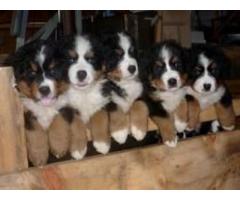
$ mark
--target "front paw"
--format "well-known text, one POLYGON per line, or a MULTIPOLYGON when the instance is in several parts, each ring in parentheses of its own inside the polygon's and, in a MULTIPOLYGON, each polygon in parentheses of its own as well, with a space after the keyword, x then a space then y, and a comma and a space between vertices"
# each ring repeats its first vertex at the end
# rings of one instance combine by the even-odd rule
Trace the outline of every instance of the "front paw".
POLYGON ((129 132, 129 130, 127 129, 124 129, 116 131, 111 134, 113 138, 116 142, 120 144, 124 144, 126 142, 129 132))
POLYGON ((140 141, 144 139, 146 135, 146 132, 144 132, 136 127, 137 126, 131 126, 131 133, 134 138, 138 141, 140 141))
POLYGON ((85 147, 81 150, 77 150, 71 151, 71 157, 76 160, 80 160, 83 159, 84 155, 85 156, 87 152, 87 147, 85 147))
POLYGON ((106 143, 107 142, 94 141, 93 144, 94 148, 95 146, 96 151, 102 154, 107 154, 109 152, 110 148, 110 144, 106 143))
POLYGON ((176 119, 175 122, 175 127, 177 131, 177 132, 181 133, 182 132, 186 129, 187 125, 187 123, 178 119, 176 119))
POLYGON ((169 147, 173 148, 177 146, 178 139, 177 135, 174 139, 170 140, 167 140, 163 143, 169 147))

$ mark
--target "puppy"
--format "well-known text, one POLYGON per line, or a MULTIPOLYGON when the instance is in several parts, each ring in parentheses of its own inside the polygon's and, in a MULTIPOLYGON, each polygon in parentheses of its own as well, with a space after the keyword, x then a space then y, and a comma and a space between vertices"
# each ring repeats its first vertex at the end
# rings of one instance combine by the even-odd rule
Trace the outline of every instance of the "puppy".
POLYGON ((135 45, 133 40, 127 33, 123 32, 118 32, 102 36, 102 40, 104 47, 104 64, 105 70, 107 77, 112 84, 111 100, 110 123, 110 132, 115 141, 121 144, 125 142, 130 131, 132 135, 136 140, 141 140, 145 137, 147 129, 147 119, 148 113, 147 108, 143 101, 134 102, 141 97, 143 90, 143 86, 139 78, 139 69, 137 59, 137 54, 135 45), (111 108, 116 107, 113 109, 111 108))
POLYGON ((155 122, 161 134, 163 142, 168 146, 175 147, 177 143, 177 137, 176 133, 184 131, 187 125, 187 104, 185 96, 186 96, 186 89, 185 85, 187 77, 186 68, 186 56, 184 50, 174 41, 165 41, 155 45, 150 51, 147 55, 145 63, 145 67, 148 71, 147 82, 147 96, 145 100, 148 105, 151 119, 155 122))
POLYGON ((67 92, 68 104, 76 110, 74 121, 72 127, 72 135, 70 151, 73 158, 76 159, 82 159, 87 151, 87 129, 89 124, 93 139, 93 144, 97 151, 104 154, 108 152, 110 148, 110 137, 108 133, 108 117, 107 112, 102 109, 109 101, 109 92, 107 80, 103 77, 102 58, 102 47, 100 42, 95 37, 88 35, 80 35, 64 38, 62 50, 64 59, 67 64, 68 90, 67 92))
POLYGON ((50 141, 51 150, 54 155, 58 157, 62 156, 67 152, 69 143, 67 134, 68 132, 68 123, 61 114, 64 109, 64 104, 62 100, 65 89, 65 85, 62 79, 61 67, 59 67, 59 59, 56 52, 56 47, 54 43, 38 40, 23 46, 12 56, 7 60, 13 67, 17 88, 20 93, 22 102, 24 106, 24 110, 27 145, 28 151, 28 156, 33 165, 37 166, 45 164, 48 159, 49 142, 47 132, 48 131, 56 133, 61 140, 61 143, 52 146, 50 141))
POLYGON ((190 86, 188 89, 189 99, 189 107, 190 105, 189 114, 190 115, 189 119, 188 130, 196 130, 200 128, 199 115, 200 111, 214 104, 218 118, 212 124, 211 131, 216 132, 219 130, 220 126, 227 131, 233 130, 235 127, 235 115, 233 110, 232 99, 231 95, 228 90, 224 83, 225 78, 229 71, 230 66, 225 56, 221 50, 215 47, 207 45, 203 45, 192 49, 192 60, 189 72, 190 86))

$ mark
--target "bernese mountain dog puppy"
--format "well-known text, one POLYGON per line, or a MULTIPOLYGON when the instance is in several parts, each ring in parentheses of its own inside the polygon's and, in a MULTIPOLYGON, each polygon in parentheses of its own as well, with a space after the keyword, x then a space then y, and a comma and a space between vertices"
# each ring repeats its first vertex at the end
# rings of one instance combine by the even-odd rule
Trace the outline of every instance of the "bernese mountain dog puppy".
POLYGON ((146 79, 146 94, 145 101, 147 102, 151 118, 157 126, 161 135, 164 144, 170 147, 175 147, 178 139, 177 135, 178 131, 180 133, 184 131, 187 125, 187 111, 186 90, 186 86, 187 74, 186 70, 187 60, 186 54, 183 48, 178 44, 174 41, 169 40, 157 44, 145 55, 146 57, 143 62, 147 71, 148 71, 146 79))
POLYGON ((222 51, 216 47, 207 45, 202 45, 192 49, 192 59, 190 67, 189 72, 190 87, 188 88, 189 108, 189 119, 188 130, 197 130, 200 128, 199 115, 201 111, 214 104, 217 115, 217 120, 213 121, 211 125, 211 132, 217 132, 221 128, 227 131, 233 130, 235 127, 235 116, 232 103, 232 97, 224 83, 224 81, 229 73, 230 65, 226 57, 222 51))
POLYGON ((24 111, 26 135, 28 155, 29 159, 34 166, 44 165, 48 161, 49 148, 56 157, 62 157, 68 150, 69 141, 68 132, 69 127, 67 121, 61 113, 65 111, 64 94, 66 87, 62 78, 62 69, 59 64, 59 59, 56 46, 53 42, 49 42, 38 40, 27 44, 22 47, 13 55, 9 57, 7 63, 13 66, 16 84, 17 89, 20 93, 21 100, 24 106, 24 111), (56 143, 55 138, 51 138, 51 134, 56 135, 60 139, 61 143, 56 143), (48 137, 47 131, 49 131, 50 137, 48 137))
POLYGON ((98 39, 91 35, 78 35, 76 36, 70 36, 63 39, 61 48, 64 60, 67 64, 68 72, 67 71, 68 82, 67 101, 70 106, 76 110, 72 125, 70 150, 71 156, 75 159, 82 159, 85 155, 87 151, 87 144, 88 140, 87 133, 89 127, 92 135, 93 145, 98 152, 105 154, 110 150, 110 138, 108 130, 108 114, 103 108, 110 102, 109 97, 110 91, 107 80, 104 78, 102 58, 102 46, 98 39))
POLYGON ((143 90, 143 86, 140 80, 139 76, 140 70, 138 65, 136 48, 132 37, 128 34, 124 32, 114 32, 102 35, 102 41, 104 48, 104 62, 105 72, 108 79, 111 84, 112 88, 111 97, 111 102, 108 106, 108 109, 110 118, 110 133, 114 140, 120 144, 124 144, 130 132, 136 140, 141 140, 145 137, 147 130, 147 121, 148 111, 146 106, 143 101, 136 101, 141 97, 143 90))

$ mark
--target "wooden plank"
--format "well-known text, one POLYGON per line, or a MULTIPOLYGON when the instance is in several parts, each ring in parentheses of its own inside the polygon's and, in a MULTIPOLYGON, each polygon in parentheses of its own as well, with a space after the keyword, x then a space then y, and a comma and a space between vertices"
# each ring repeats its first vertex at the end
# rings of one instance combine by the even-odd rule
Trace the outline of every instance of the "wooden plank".
MULTIPOLYGON (((203 122, 210 121, 216 119, 217 117, 215 110, 216 109, 212 106, 207 109, 201 112, 200 116, 200 120, 203 122)), ((234 109, 236 116, 240 116, 240 99, 234 99, 233 102, 234 109)), ((149 119, 148 125, 148 129, 149 131, 156 130, 157 128, 155 124, 153 123, 151 119, 149 119)))
POLYGON ((240 131, 233 132, 214 134, 206 136, 198 137, 180 142, 176 148, 172 148, 162 145, 157 145, 118 153, 114 153, 104 156, 98 156, 85 159, 81 161, 73 161, 63 162, 42 167, 43 168, 33 168, 16 173, 4 175, 0 176, 0 188, 3 189, 240 189, 240 131))
POLYGON ((0 69, 0 89, 1 93, 0 98, 0 154, 0 174, 20 170, 28 167, 26 148, 25 141, 24 129, 23 109, 18 97, 16 99, 16 94, 12 87, 13 83, 12 82, 12 68, 6 67, 0 69))

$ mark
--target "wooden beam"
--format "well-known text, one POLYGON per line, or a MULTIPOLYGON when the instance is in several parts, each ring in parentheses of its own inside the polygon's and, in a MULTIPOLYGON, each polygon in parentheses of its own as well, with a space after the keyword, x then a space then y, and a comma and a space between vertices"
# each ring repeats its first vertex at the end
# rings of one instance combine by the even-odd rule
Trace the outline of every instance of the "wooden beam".
POLYGON ((198 137, 180 142, 176 148, 172 148, 162 145, 158 145, 117 153, 113 153, 105 156, 101 155, 93 157, 87 158, 81 161, 69 161, 45 166, 41 168, 33 168, 16 173, 4 175, 0 176, 0 188, 3 189, 240 189, 240 131, 233 132, 221 133, 198 137))
MULTIPOLYGON (((207 109, 201 112, 200 119, 203 122, 210 121, 216 119, 217 117, 215 110, 216 109, 212 106, 207 109)), ((234 109, 236 116, 240 116, 240 99, 234 99, 233 102, 234 109)), ((151 119, 149 119, 148 125, 148 129, 149 131, 156 130, 157 128, 155 124, 153 123, 151 119)))
POLYGON ((13 89, 13 79, 12 68, 6 67, 4 68, 0 68, 0 89, 1 93, 0 98, 0 154, 0 174, 5 173, 16 171, 27 168, 28 165, 27 158, 24 129, 23 110, 22 106, 18 98, 16 98, 17 95, 13 89))

